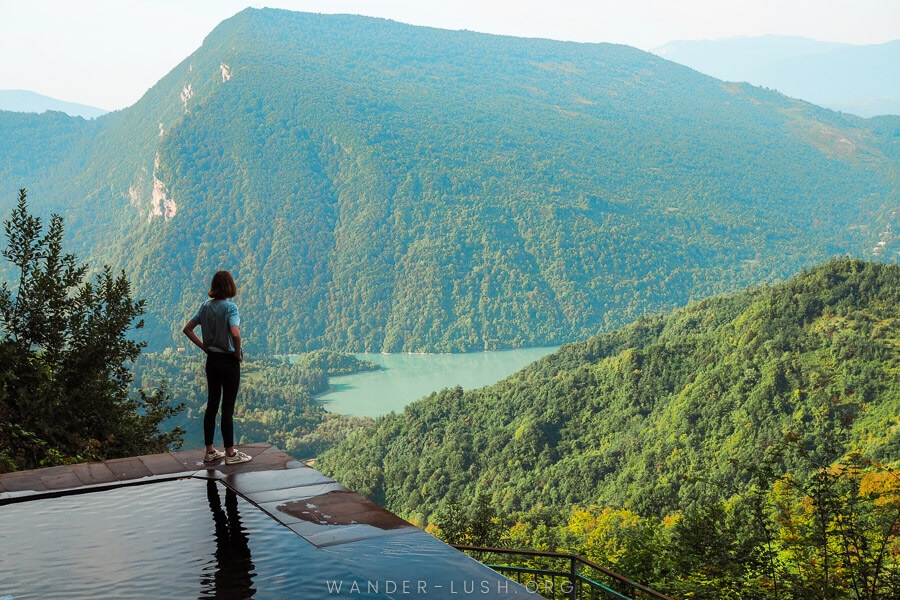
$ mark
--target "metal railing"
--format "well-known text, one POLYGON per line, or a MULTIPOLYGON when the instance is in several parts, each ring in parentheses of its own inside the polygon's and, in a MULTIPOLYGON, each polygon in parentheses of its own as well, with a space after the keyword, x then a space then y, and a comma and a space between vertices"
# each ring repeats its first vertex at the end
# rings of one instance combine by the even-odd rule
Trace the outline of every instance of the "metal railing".
POLYGON ((672 598, 631 580, 609 569, 577 555, 563 553, 460 545, 452 545, 457 549, 522 585, 530 591, 550 600, 597 600, 610 598, 630 600, 638 599, 674 600, 672 598))

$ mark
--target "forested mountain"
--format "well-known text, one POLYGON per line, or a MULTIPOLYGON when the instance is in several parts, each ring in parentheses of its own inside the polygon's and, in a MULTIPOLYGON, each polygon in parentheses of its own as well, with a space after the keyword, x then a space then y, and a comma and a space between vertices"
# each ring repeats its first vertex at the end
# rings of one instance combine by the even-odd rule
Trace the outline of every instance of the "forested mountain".
POLYGON ((317 467, 396 512, 426 521, 453 500, 469 506, 474 498, 486 495, 502 514, 517 515, 541 509, 565 517, 574 505, 625 508, 645 516, 662 516, 728 499, 790 439, 793 447, 772 462, 775 474, 794 473, 798 479, 855 451, 871 461, 900 461, 900 266, 836 259, 782 283, 704 300, 665 315, 645 317, 621 329, 566 346, 499 383, 477 390, 446 389, 408 405, 402 413, 377 418, 374 428, 359 432, 319 458, 317 467))
POLYGON ((228 268, 237 276, 248 351, 284 353, 319 348, 384 351, 450 351, 553 344, 585 337, 691 300, 781 278, 838 254, 894 260, 900 118, 861 119, 832 112, 747 85, 727 84, 631 47, 524 39, 410 26, 379 19, 247 9, 218 26, 198 49, 131 107, 88 121, 54 113, 35 115, 0 112, 0 200, 7 207, 24 186, 36 211, 63 213, 76 255, 126 270, 139 298, 146 298, 151 349, 172 345, 217 268, 228 268))

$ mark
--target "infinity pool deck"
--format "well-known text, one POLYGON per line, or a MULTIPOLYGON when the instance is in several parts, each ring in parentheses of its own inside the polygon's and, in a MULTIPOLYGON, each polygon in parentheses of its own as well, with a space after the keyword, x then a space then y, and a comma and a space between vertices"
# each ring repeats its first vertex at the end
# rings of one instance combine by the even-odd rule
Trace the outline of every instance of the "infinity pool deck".
MULTIPOLYGON (((313 556, 322 558, 312 566, 325 576, 335 556, 352 558, 355 581, 394 582, 391 589, 372 594, 365 589, 343 590, 346 597, 396 598, 537 597, 535 593, 502 576, 323 474, 268 444, 248 444, 239 448, 254 458, 251 462, 226 466, 223 460, 213 463, 203 463, 203 450, 161 454, 57 467, 0 475, 0 505, 25 502, 32 500, 189 478, 218 481, 305 540, 313 556)), ((342 595, 331 590, 318 596, 336 598, 342 595)), ((299 597, 314 597, 305 590, 297 590, 299 597)))

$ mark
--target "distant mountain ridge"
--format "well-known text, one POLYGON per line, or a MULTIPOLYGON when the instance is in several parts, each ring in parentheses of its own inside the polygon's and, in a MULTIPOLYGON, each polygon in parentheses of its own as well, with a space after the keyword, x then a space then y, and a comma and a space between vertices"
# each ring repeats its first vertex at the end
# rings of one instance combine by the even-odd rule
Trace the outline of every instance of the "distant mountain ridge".
POLYGON ((829 108, 867 117, 890 114, 900 116, 900 79, 896 72, 896 65, 900 63, 900 40, 874 45, 855 45, 818 41, 807 38, 769 35, 715 40, 674 41, 652 51, 656 54, 725 81, 742 81, 776 90, 788 96, 805 100, 829 108))
POLYGON ((833 112, 749 85, 728 84, 631 47, 603 44, 580 44, 414 27, 380 19, 248 9, 219 25, 196 50, 131 107, 88 121, 57 114, 0 113, 0 210, 11 205, 17 189, 27 187, 35 211, 64 213, 71 246, 82 259, 125 269, 148 308, 146 331, 154 349, 182 343, 181 326, 203 296, 213 270, 228 267, 237 277, 248 352, 288 353, 321 347, 357 351, 460 351, 548 345, 579 339, 697 298, 779 279, 837 254, 895 259, 899 248, 893 231, 897 205, 900 118, 862 119, 833 112))
POLYGON ((72 116, 78 116, 88 119, 97 118, 110 111, 86 105, 59 100, 30 91, 22 90, 0 90, 0 110, 30 113, 42 113, 49 110, 62 112, 72 116))

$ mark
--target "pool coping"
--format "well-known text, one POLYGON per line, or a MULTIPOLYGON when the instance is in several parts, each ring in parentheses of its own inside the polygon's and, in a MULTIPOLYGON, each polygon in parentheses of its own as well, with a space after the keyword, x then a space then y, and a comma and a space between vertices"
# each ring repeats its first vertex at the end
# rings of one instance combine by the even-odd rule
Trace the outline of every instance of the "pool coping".
POLYGON ((322 547, 421 530, 270 444, 258 443, 241 445, 239 449, 253 457, 253 461, 229 466, 222 459, 206 464, 203 450, 165 453, 53 467, 0 475, 0 505, 113 489, 126 486, 141 485, 188 478, 220 481, 255 506, 317 547, 322 547))
POLYGON ((96 490, 138 483, 151 483, 158 480, 194 476, 198 471, 215 470, 225 473, 239 471, 280 470, 307 466, 269 444, 258 443, 242 445, 240 449, 253 457, 254 461, 237 465, 225 465, 221 460, 216 463, 203 463, 204 450, 195 450, 113 459, 100 462, 82 463, 0 474, 0 505, 10 502, 96 490))

